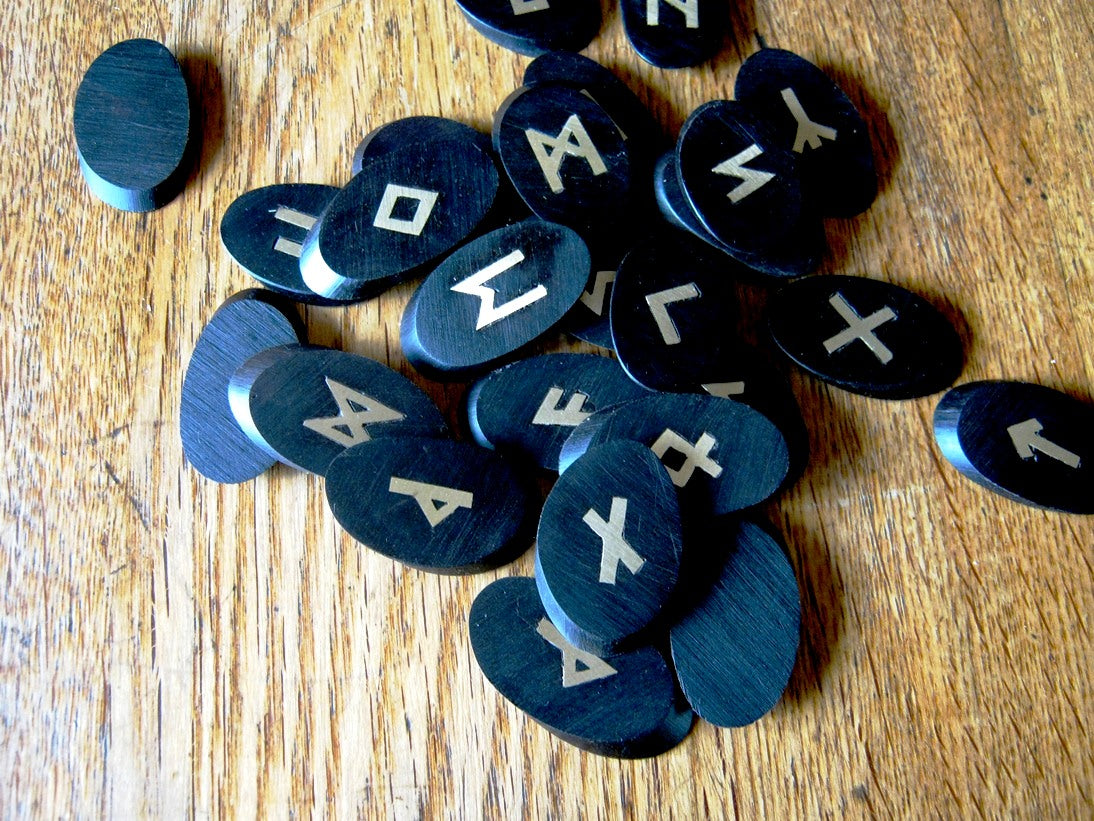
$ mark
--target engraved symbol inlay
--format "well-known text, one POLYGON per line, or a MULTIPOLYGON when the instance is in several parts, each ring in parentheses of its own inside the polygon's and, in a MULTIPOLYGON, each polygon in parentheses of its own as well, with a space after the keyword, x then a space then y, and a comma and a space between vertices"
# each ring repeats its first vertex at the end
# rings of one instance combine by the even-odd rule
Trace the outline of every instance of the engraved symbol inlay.
POLYGON ((702 296, 696 285, 692 282, 647 295, 645 299, 657 326, 666 345, 672 345, 679 344, 682 340, 677 328, 667 310, 668 305, 677 302, 693 299, 702 296))
POLYGON ((701 387, 711 395, 726 398, 737 395, 742 395, 745 391, 745 381, 731 381, 733 382, 713 383, 703 384, 701 387))
POLYGON ((863 342, 877 357, 883 365, 893 360, 893 354, 873 332, 879 326, 897 318, 895 312, 886 306, 863 319, 838 291, 828 301, 848 324, 848 328, 824 341, 824 349, 830 355, 856 340, 863 342))
POLYGON ((510 0, 511 7, 514 14, 519 16, 528 13, 550 9, 548 0, 510 0))
POLYGON ((1080 456, 1053 442, 1042 436, 1043 425, 1035 417, 1008 427, 1007 431, 1018 454, 1023 460, 1032 459, 1037 451, 1074 469, 1078 469, 1081 464, 1080 456))
POLYGON ((592 290, 585 290, 578 299, 597 316, 602 316, 607 300, 608 289, 615 281, 617 272, 613 270, 597 270, 592 290))
POLYGON ((439 193, 423 189, 389 183, 386 187, 373 222, 374 227, 414 236, 420 236, 438 199, 439 193), (401 199, 417 200, 417 204, 412 217, 408 219, 394 216, 394 210, 401 199))
POLYGON ((451 287, 452 291, 478 297, 481 301, 475 330, 480 330, 526 307, 547 296, 547 289, 542 283, 512 299, 496 307, 494 303, 496 292, 493 288, 487 287, 485 283, 517 265, 525 259, 523 252, 517 249, 451 287))
POLYGON ((371 440, 366 425, 372 423, 380 423, 405 419, 405 414, 395 410, 360 392, 327 377, 325 381, 337 405, 339 412, 337 416, 309 419, 302 422, 305 427, 345 447, 348 447, 371 440))
POLYGON ((557 194, 565 190, 559 172, 563 159, 567 156, 582 157, 587 161, 594 176, 608 172, 606 166, 577 114, 573 114, 568 118, 559 134, 554 137, 531 128, 524 130, 528 141, 552 192, 557 194))
POLYGON ((646 25, 651 26, 659 26, 659 11, 661 2, 676 9, 685 15, 685 22, 686 28, 699 28, 699 0, 646 0, 646 25))
POLYGON ((684 456, 685 461, 679 468, 673 469, 665 467, 676 487, 684 487, 690 480, 696 469, 702 470, 714 479, 722 474, 722 467, 709 456, 718 441, 705 431, 694 444, 689 442, 671 428, 667 428, 651 446, 653 453, 664 462, 664 457, 669 451, 674 450, 684 456))
POLYGON ((561 387, 550 387, 531 422, 535 425, 576 427, 592 413, 583 410, 585 403, 589 398, 585 393, 575 392, 570 398, 564 408, 559 408, 559 403, 565 394, 561 387))
POLYGON ((744 164, 760 156, 765 152, 755 143, 733 156, 717 165, 711 170, 715 173, 735 177, 741 180, 741 183, 728 193, 728 197, 735 205, 765 185, 775 177, 774 173, 744 167, 744 164))
POLYGON ((473 508, 473 493, 448 487, 392 476, 389 483, 389 492, 412 497, 418 504, 430 525, 433 529, 459 508, 473 508))
MULTIPOLYGON (((318 218, 285 206, 279 206, 274 212, 274 219, 303 229, 307 232, 315 223, 318 218)), ((274 250, 299 258, 302 252, 302 244, 284 237, 279 236, 274 245, 274 250)))
POLYGON ((781 91, 782 97, 797 124, 795 140, 792 150, 797 153, 803 153, 806 145, 814 149, 820 149, 822 138, 834 141, 837 135, 837 130, 810 120, 792 88, 786 88, 781 91))
POLYGON ((589 652, 578 649, 569 643, 550 620, 545 617, 537 624, 537 633, 545 640, 560 651, 562 655, 562 688, 578 686, 614 675, 618 672, 605 661, 589 652), (582 665, 580 670, 578 664, 582 665))
POLYGON ((628 503, 627 498, 613 496, 608 521, 604 520, 596 510, 591 508, 584 514, 583 521, 602 541, 602 552, 598 582, 615 585, 618 565, 622 563, 633 575, 637 575, 646 562, 624 538, 624 528, 628 503))

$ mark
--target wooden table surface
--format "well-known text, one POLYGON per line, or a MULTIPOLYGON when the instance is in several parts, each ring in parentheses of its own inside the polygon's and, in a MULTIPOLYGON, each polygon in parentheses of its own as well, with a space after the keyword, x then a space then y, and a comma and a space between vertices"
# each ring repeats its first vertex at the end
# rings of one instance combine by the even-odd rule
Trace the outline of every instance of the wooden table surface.
MULTIPOLYGON (((441 114, 488 128, 495 108, 518 83, 528 60, 482 39, 448 0, 268 3, 17 1, 0 11, 2 343, 4 483, 0 487, 0 816, 367 814, 373 816, 816 816, 820 815, 1089 817, 1094 810, 1093 519, 1040 511, 1002 499, 965 480, 942 458, 931 433, 935 397, 901 402, 866 399, 790 374, 815 446, 806 476, 762 511, 786 537, 804 606, 801 652, 787 693, 771 713, 747 729, 725 730, 700 722, 678 748, 653 760, 617 762, 564 745, 503 700, 481 675, 470 652, 466 616, 475 594, 495 576, 532 573, 532 552, 495 574, 443 578, 405 569, 351 541, 326 510, 321 479, 278 468, 244 486, 216 487, 184 463, 178 434, 179 387, 198 332, 227 295, 253 284, 220 245, 217 225, 228 204, 246 189, 281 181, 346 182, 355 142, 373 127, 406 114, 441 114), (204 109, 204 147, 183 195, 154 214, 122 214, 93 199, 79 174, 71 118, 76 85, 96 54, 118 40, 137 36, 159 39, 177 53, 204 109)), ((958 323, 967 351, 963 380, 1029 379, 1091 400, 1094 354, 1092 5, 1084 0, 1032 3, 1015 0, 746 0, 731 15, 735 36, 713 63, 685 71, 657 71, 629 51, 615 7, 586 53, 618 71, 672 134, 698 103, 731 95, 735 71, 757 37, 826 66, 864 110, 881 168, 881 194, 866 215, 827 224, 831 247, 821 271, 879 276, 925 294, 958 323)), ((430 385, 407 366, 398 346, 398 321, 413 282, 360 306, 306 310, 311 339, 387 361, 426 387, 454 420, 464 387, 430 385)), ((545 348, 576 347, 555 335, 545 348)))

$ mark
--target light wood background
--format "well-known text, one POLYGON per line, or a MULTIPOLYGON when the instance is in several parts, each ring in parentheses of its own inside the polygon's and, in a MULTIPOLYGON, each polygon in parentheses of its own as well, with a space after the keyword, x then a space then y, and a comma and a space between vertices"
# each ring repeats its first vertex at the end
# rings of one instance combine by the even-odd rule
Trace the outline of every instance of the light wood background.
MULTIPOLYGON (((788 692, 772 713, 748 729, 724 730, 700 723, 678 749, 651 761, 623 762, 590 756, 559 742, 501 699, 481 675, 470 653, 465 621, 473 596, 497 574, 450 579, 407 570, 356 545, 332 521, 319 479, 280 468, 242 487, 215 487, 184 464, 177 427, 182 373, 201 327, 227 295, 252 284, 221 247, 217 227, 227 205, 245 189, 280 181, 346 182, 354 144, 369 129, 404 114, 442 114, 486 128, 528 61, 477 36, 448 0, 266 3, 124 0, 115 3, 14 1, 1 10, 0 274, 3 484, 0 488, 0 816, 365 814, 371 816, 962 816, 1089 817, 1094 810, 1093 520, 1020 507, 965 481, 938 453, 930 425, 936 397, 899 403, 865 399, 792 375, 815 446, 810 470, 765 511, 786 537, 800 585, 805 616, 800 658, 788 692), (152 215, 121 214, 93 199, 80 177, 70 121, 81 72, 112 42, 139 35, 161 40, 178 54, 204 106, 204 150, 182 197, 152 215)), ((735 39, 712 65, 668 73, 646 66, 629 50, 615 8, 587 53, 616 69, 672 132, 699 102, 730 95, 736 69, 761 36, 827 67, 866 111, 884 180, 879 198, 865 216, 828 225, 832 249, 821 270, 881 277, 924 293, 957 321, 968 349, 963 379, 1031 379, 1090 400, 1094 366, 1094 275, 1092 271, 1094 6, 1084 0, 744 0, 733 13, 735 39)), ((385 360, 415 378, 398 349, 398 323, 409 285, 354 308, 307 310, 312 339, 385 360)), ((454 419, 462 387, 429 389, 454 419)), ((499 574, 532 573, 531 554, 499 574)))

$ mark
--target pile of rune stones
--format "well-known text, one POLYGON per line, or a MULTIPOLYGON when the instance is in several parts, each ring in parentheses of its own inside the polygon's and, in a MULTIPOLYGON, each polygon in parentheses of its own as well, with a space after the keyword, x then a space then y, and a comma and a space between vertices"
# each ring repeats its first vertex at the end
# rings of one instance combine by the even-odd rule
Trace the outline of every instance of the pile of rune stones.
MULTIPOLYGON (((734 334, 736 282, 783 284, 767 303, 767 325, 776 348, 809 373, 844 389, 882 398, 923 397, 952 385, 963 365, 962 341, 947 319, 924 298, 880 280, 848 276, 808 277, 825 253, 822 219, 860 214, 874 199, 878 184, 866 124, 844 92, 817 67, 790 52, 765 48, 742 63, 733 99, 708 102, 692 112, 671 145, 632 91, 601 65, 575 53, 599 30, 599 3, 459 0, 475 29, 507 47, 533 55, 521 86, 500 104, 490 136, 448 118, 420 116, 394 121, 368 134, 357 148, 348 185, 277 184, 243 193, 220 222, 225 249, 265 288, 237 292, 216 311, 197 341, 183 384, 180 423, 186 459, 207 478, 223 483, 247 482, 278 461, 324 477, 329 507, 346 532, 370 548, 415 568, 442 573, 468 573, 509 563, 535 541, 535 578, 502 578, 479 592, 468 617, 471 645, 485 675, 503 695, 564 740, 605 755, 640 758, 667 750, 685 738, 696 715, 724 728, 749 724, 771 710, 788 684, 798 649, 801 611, 797 582, 779 537, 751 511, 800 474, 809 455, 805 427, 786 380, 734 334), (358 302, 412 277, 423 277, 401 317, 401 348, 413 367, 432 380, 470 382, 464 417, 471 441, 454 437, 437 405, 409 379, 373 359, 309 344, 293 302, 333 306, 358 302), (613 353, 525 355, 531 343, 559 329, 613 353), (544 502, 535 479, 558 472, 544 502)), ((1089 474, 1072 447, 1039 435, 1052 412, 1073 428, 1090 417, 1020 383, 974 383, 950 392, 940 407, 942 449, 972 478, 1022 501, 1066 509, 1088 505, 1089 474), (1014 403, 1039 414, 1025 432, 1037 462, 1081 472, 1075 497, 1042 498, 1044 479, 1019 487, 975 461, 960 428, 973 405, 979 421, 1014 403)), ((150 41, 127 41, 109 72, 93 65, 77 97, 76 128, 84 174, 99 197, 131 211, 157 207, 177 192, 179 177, 124 187, 109 164, 89 95, 116 93, 137 54, 168 76, 170 53, 150 41)), ((699 0, 655 3, 622 0, 625 28, 639 55, 659 66, 692 65, 711 57, 723 34, 699 0)))

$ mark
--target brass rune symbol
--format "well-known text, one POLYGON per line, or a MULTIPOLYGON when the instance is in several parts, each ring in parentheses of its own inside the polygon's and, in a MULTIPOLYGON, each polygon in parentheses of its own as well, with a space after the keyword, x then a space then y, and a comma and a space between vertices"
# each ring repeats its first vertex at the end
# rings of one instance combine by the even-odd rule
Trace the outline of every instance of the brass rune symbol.
POLYGON ((326 376, 325 382, 339 408, 338 416, 309 419, 303 422, 304 426, 341 445, 348 447, 371 440, 366 425, 370 423, 379 423, 404 419, 405 414, 388 407, 372 398, 326 376))

